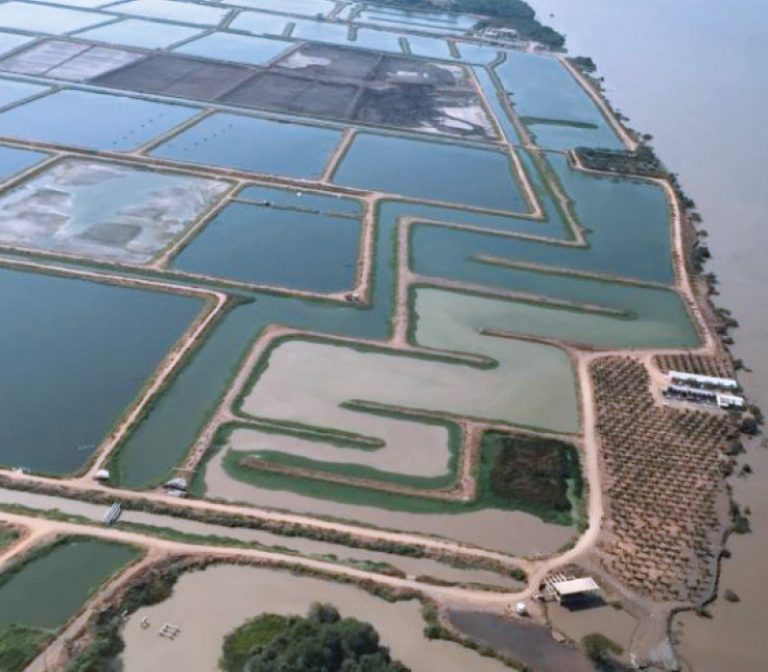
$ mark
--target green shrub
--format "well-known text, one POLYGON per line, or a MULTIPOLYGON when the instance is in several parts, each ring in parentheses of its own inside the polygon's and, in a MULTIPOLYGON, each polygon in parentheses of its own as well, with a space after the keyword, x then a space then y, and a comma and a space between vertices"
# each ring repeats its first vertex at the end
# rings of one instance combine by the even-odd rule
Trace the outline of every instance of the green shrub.
POLYGON ((342 619, 335 607, 328 604, 313 604, 306 617, 286 617, 273 614, 264 614, 248 621, 226 637, 220 665, 227 672, 274 672, 278 669, 282 672, 409 672, 402 664, 391 659, 388 649, 380 645, 379 635, 371 625, 351 618, 342 619))
POLYGON ((5 672, 21 672, 50 642, 54 638, 51 634, 45 631, 19 624, 12 624, 5 627, 0 633, 0 671, 5 672))

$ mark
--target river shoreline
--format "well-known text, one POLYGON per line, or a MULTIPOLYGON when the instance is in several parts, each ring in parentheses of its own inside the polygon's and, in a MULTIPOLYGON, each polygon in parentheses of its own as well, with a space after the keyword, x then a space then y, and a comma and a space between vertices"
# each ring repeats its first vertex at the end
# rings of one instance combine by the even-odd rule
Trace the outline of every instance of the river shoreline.
MULTIPOLYGON (((706 267, 723 282, 717 286, 716 304, 730 308, 741 323, 730 351, 757 370, 740 372, 740 378, 751 401, 764 408, 768 405, 768 371, 759 367, 768 326, 758 297, 767 277, 759 255, 768 237, 758 223, 768 204, 755 183, 760 169, 760 152, 751 139, 760 128, 766 101, 758 83, 766 79, 757 64, 765 47, 744 36, 766 25, 766 11, 750 0, 742 0, 727 7, 704 7, 685 1, 679 8, 652 2, 589 0, 576 6, 559 0, 531 0, 544 21, 565 34, 572 55, 592 56, 605 78, 608 98, 631 118, 635 126, 654 135, 654 145, 696 201, 714 258, 706 267), (715 58, 720 74, 712 79, 710 69, 701 64, 715 58), (723 134, 707 132, 723 124, 727 129, 723 134)), ((705 620, 693 614, 678 615, 673 624, 679 654, 686 669, 706 672, 733 669, 748 672, 766 669, 768 647, 763 636, 765 618, 762 607, 768 592, 760 578, 759 559, 766 550, 765 536, 768 529, 768 497, 765 489, 768 456, 758 441, 752 442, 739 464, 750 464, 752 476, 729 479, 735 500, 751 510, 752 535, 730 535, 727 546, 732 556, 721 564, 719 591, 731 589, 742 599, 738 604, 719 599, 707 608, 714 618, 705 620)))

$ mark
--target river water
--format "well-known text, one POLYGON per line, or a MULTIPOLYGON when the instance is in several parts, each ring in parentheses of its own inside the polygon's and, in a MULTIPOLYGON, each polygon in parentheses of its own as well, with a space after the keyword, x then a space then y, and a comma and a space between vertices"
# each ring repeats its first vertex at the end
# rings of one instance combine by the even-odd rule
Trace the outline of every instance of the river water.
MULTIPOLYGON (((529 0, 543 21, 565 34, 571 54, 592 56, 605 80, 609 98, 630 120, 630 125, 654 136, 653 144, 670 169, 679 173, 682 185, 701 210, 714 258, 708 269, 719 275, 721 286, 717 304, 731 309, 740 322, 734 353, 755 369, 741 377, 753 401, 768 409, 768 367, 764 358, 768 334, 768 264, 764 263, 768 234, 763 217, 768 210, 768 194, 764 170, 766 147, 764 124, 768 114, 768 40, 768 3, 763 0, 578 0, 529 0)), ((687 668, 702 672, 768 670, 765 605, 768 601, 768 583, 764 579, 764 559, 768 553, 768 450, 754 446, 743 459, 755 470, 750 478, 734 482, 736 499, 752 509, 752 534, 732 538, 728 545, 734 556, 723 565, 721 587, 734 590, 742 600, 736 604, 719 599, 711 608, 712 620, 686 615, 674 624, 680 635, 679 651, 687 668)))

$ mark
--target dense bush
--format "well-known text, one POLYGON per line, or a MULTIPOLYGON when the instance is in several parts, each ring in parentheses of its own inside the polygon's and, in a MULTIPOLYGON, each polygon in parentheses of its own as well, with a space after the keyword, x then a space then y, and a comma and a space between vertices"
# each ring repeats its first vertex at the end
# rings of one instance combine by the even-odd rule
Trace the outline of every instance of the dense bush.
POLYGON ((392 660, 387 648, 381 646, 378 634, 371 625, 351 618, 341 618, 334 606, 326 604, 314 604, 306 617, 286 617, 273 614, 264 614, 248 621, 226 637, 220 665, 227 672, 342 672, 407 672, 407 668, 400 663, 392 660))
POLYGON ((667 174, 664 168, 656 156, 652 148, 641 145, 635 151, 623 150, 614 150, 584 147, 576 148, 575 153, 583 165, 590 169, 643 177, 663 177, 667 174))
POLYGON ((0 550, 4 547, 9 545, 19 537, 18 532, 13 528, 0 525, 0 550))
POLYGON ((528 437, 490 432, 484 437, 484 449, 494 456, 489 482, 493 496, 542 512, 569 512, 573 508, 569 496, 569 481, 574 481, 575 496, 580 496, 580 473, 577 455, 572 445, 556 440, 537 437, 528 437))
POLYGON ((604 635, 597 633, 593 633, 583 637, 581 641, 583 647, 588 656, 593 660, 597 662, 608 662, 615 656, 619 656, 623 654, 623 648, 604 635))

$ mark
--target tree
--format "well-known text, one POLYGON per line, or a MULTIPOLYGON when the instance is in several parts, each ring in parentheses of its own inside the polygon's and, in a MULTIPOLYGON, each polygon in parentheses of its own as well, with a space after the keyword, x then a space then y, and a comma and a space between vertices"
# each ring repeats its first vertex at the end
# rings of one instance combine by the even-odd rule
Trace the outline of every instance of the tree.
POLYGON ((402 664, 392 660, 388 649, 381 646, 378 633, 371 625, 351 618, 342 619, 334 605, 314 603, 305 617, 285 617, 272 614, 264 614, 247 622, 225 638, 221 667, 228 672, 409 672, 402 664))

